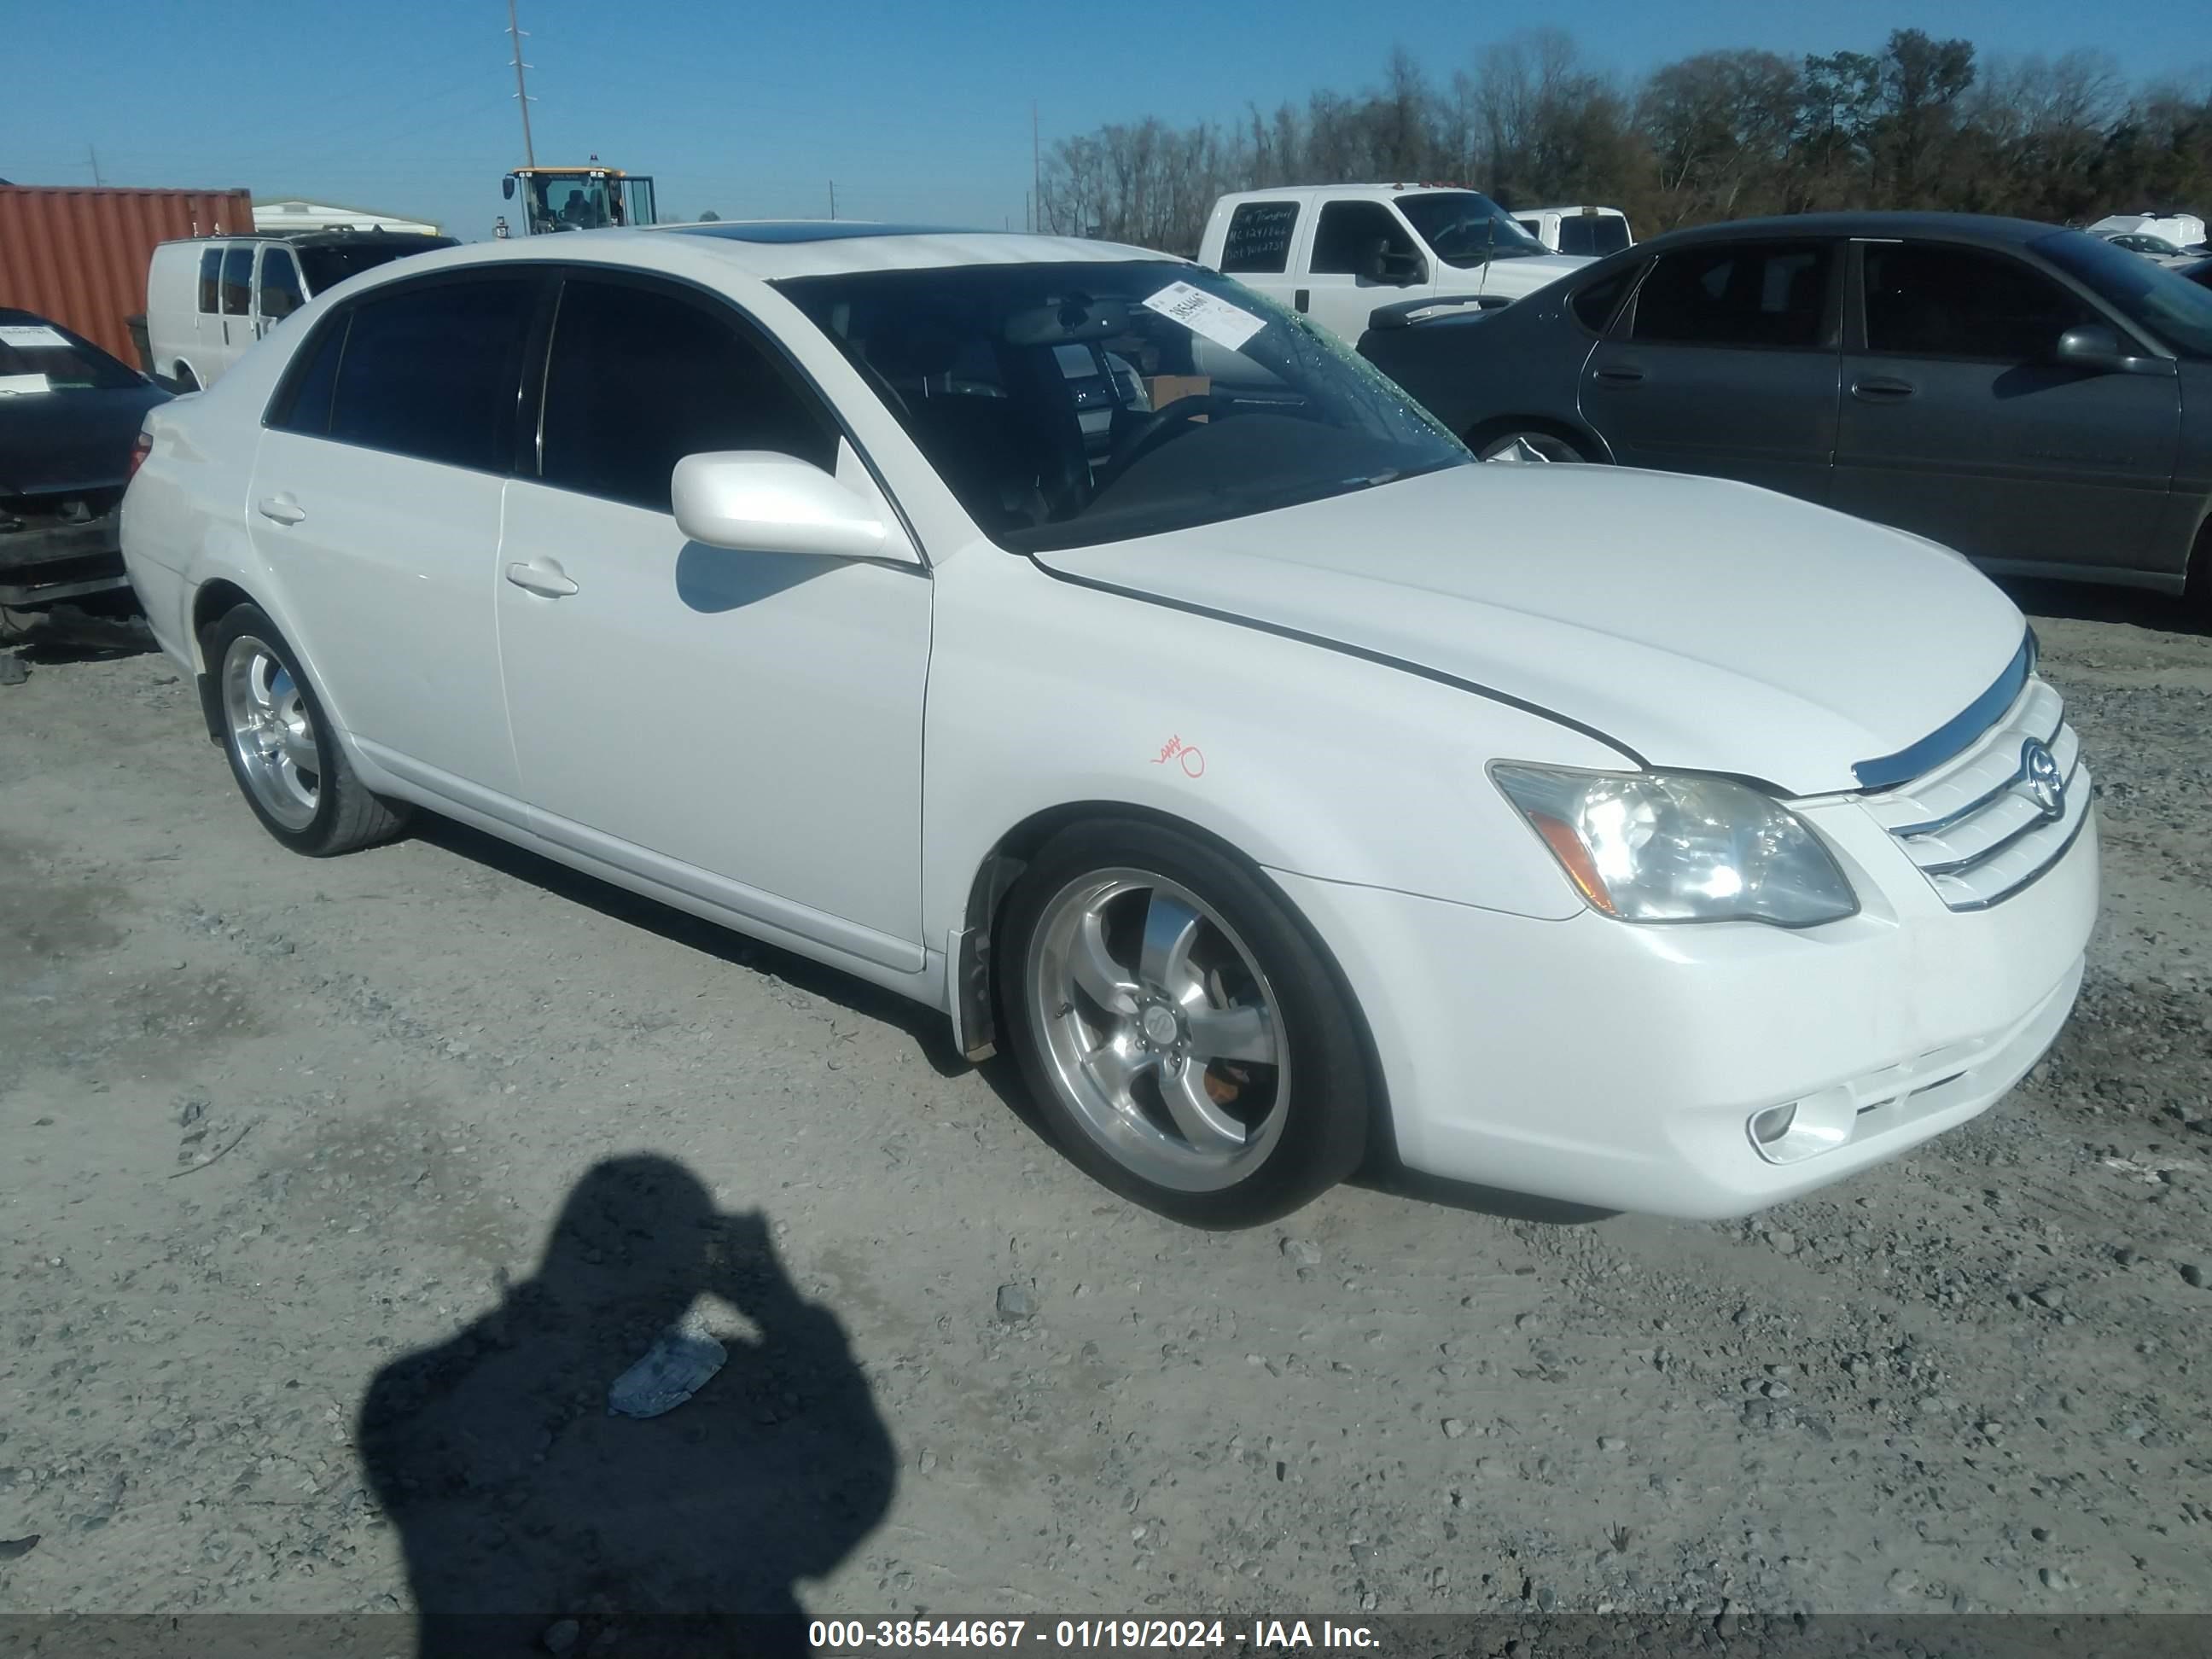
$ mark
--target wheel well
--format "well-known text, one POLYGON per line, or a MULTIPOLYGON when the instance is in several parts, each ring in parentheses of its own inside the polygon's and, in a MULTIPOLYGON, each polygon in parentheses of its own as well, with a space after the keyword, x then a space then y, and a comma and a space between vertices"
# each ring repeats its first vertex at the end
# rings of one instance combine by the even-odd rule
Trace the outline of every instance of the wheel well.
POLYGON ((1496 438, 1514 431, 1534 431, 1546 433, 1574 446, 1582 454, 1601 462, 1611 459, 1606 447, 1595 433, 1576 424, 1540 416, 1507 416, 1483 422, 1468 429, 1462 441, 1478 453, 1482 447, 1496 438))
POLYGON ((222 742, 222 721, 213 677, 201 648, 201 636, 210 624, 239 605, 252 602, 247 592, 227 580, 216 580, 204 583, 195 594, 191 618, 191 648, 198 664, 197 687, 210 741, 219 744, 222 742))
MULTIPOLYGON (((1036 813, 1009 830, 981 860, 972 883, 965 915, 960 975, 953 991, 963 1005, 956 1016, 969 1059, 981 1059, 994 1051, 996 1043, 995 929, 1005 897, 1040 850, 1060 832, 1085 822, 1116 818, 1146 822, 1204 842, 1253 872, 1270 889, 1274 885, 1254 859, 1224 838, 1172 814, 1125 802, 1100 800, 1064 804, 1036 813)), ((1395 1159, 1395 1144, 1387 1082, 1367 1020, 1334 952, 1296 906, 1277 890, 1285 908, 1316 950, 1335 983, 1361 1039, 1376 1109, 1371 1130, 1370 1156, 1395 1159)))

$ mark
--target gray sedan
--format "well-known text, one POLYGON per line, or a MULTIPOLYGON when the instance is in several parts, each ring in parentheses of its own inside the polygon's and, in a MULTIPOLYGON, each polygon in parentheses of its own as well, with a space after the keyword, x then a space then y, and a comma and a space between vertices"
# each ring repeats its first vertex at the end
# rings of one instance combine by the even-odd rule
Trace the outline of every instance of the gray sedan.
POLYGON ((1853 214, 1751 220, 1665 235, 1619 253, 1502 310, 1459 309, 1438 301, 1378 309, 1359 349, 1486 457, 1527 444, 1550 460, 1605 462, 1735 478, 1798 495, 1935 538, 1995 570, 2130 584, 2190 595, 2212 611, 2212 292, 2096 237, 2027 222, 1960 215, 1853 214))

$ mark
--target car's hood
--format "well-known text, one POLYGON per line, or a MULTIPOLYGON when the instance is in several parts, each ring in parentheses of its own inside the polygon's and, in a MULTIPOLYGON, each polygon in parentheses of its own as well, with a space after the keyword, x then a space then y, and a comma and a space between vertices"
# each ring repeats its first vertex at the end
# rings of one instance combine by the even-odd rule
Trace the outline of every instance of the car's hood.
POLYGON ((0 495, 21 495, 119 486, 125 481, 132 447, 146 410, 167 397, 151 384, 108 389, 71 389, 0 397, 0 495))
POLYGON ((1799 796, 1857 788, 1854 763, 1893 755, 1932 733, 1990 689, 2020 649, 2025 625, 2014 605, 1960 557, 1920 539, 1747 485, 1656 472, 1569 465, 1467 465, 1300 507, 1131 541, 1037 555, 1046 568, 1152 599, 1201 608, 1418 666, 1531 704, 1598 732, 1652 766, 1737 774, 1799 796))
POLYGON ((1439 284, 1439 292, 1504 293, 1517 297, 1528 294, 1594 262, 1591 258, 1553 253, 1492 259, 1478 269, 1453 270, 1445 274, 1439 284))

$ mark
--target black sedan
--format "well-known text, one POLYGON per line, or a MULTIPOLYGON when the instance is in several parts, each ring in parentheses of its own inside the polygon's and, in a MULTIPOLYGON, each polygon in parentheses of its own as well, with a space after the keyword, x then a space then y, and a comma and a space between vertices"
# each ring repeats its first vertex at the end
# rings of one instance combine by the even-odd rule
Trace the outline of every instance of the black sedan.
POLYGON ((1379 309, 1359 349, 1486 457, 1527 445, 1549 460, 1607 462, 1735 478, 1787 492, 1935 538, 1995 570, 2141 585, 2212 602, 2212 292, 2097 238, 2026 222, 1959 215, 1852 214, 1746 221, 1668 234, 1618 253, 1504 309, 1480 311, 1431 301, 1379 309))
POLYGON ((135 445, 145 412, 170 395, 73 331, 29 312, 0 307, 0 607, 22 611, 129 589, 118 547, 117 511, 132 466, 135 445))

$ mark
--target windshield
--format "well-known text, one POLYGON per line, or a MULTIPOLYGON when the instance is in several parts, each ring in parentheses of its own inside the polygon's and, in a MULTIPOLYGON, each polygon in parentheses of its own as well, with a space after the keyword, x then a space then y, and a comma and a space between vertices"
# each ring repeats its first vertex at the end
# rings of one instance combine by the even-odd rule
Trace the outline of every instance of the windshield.
POLYGON ((521 175, 532 234, 599 228, 623 224, 625 219, 616 182, 603 173, 583 173, 521 175))
POLYGON ((0 397, 43 392, 118 389, 143 384, 141 377, 97 348, 47 322, 21 318, 0 321, 0 397))
POLYGON ((1550 250, 1488 198, 1476 191, 1435 191, 1396 196, 1394 203, 1442 261, 1459 268, 1472 268, 1498 258, 1513 258, 1547 254, 1550 250))
POLYGON ((2118 311, 2184 357, 2212 360, 2212 292, 2185 279, 2173 270, 2153 263, 2105 240, 2076 232, 2058 232, 2029 244, 2033 251, 2081 281, 2118 311))
POLYGON ((778 284, 860 370, 976 522, 998 544, 1019 552, 1079 546, 1246 516, 1471 461, 1468 451, 1376 369, 1299 318, 1212 271, 1177 263, 1085 262, 873 272, 790 279, 778 284))
POLYGON ((458 246, 454 238, 410 234, 359 243, 295 246, 310 295, 318 295, 352 276, 397 258, 439 248, 458 246))

